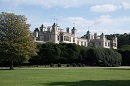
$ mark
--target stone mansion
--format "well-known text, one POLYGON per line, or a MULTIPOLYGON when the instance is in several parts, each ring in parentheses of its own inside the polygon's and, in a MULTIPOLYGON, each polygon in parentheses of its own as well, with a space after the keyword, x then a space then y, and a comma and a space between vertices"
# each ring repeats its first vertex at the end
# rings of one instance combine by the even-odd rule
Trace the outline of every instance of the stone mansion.
POLYGON ((64 30, 59 27, 61 26, 59 26, 55 23, 51 26, 46 27, 43 25, 42 24, 40 28, 35 28, 34 32, 33 33, 33 37, 35 42, 44 43, 50 42, 57 43, 73 43, 77 44, 81 46, 93 46, 99 48, 110 48, 117 49, 117 39, 116 35, 115 38, 114 36, 112 40, 108 40, 105 36, 103 32, 99 37, 96 32, 95 34, 94 32, 94 35, 90 34, 89 30, 85 35, 80 38, 77 37, 77 30, 74 26, 70 31, 70 28, 68 27, 66 28, 66 32, 62 31, 64 30))

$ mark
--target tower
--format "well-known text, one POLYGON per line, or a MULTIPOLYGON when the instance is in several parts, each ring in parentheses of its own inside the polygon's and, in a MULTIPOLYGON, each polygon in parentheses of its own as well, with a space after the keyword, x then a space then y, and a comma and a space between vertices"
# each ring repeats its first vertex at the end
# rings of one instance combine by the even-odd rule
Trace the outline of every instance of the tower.
POLYGON ((115 34, 112 40, 112 47, 113 49, 117 49, 117 38, 115 34))
POLYGON ((40 31, 39 32, 39 39, 40 41, 44 41, 44 33, 46 29, 46 27, 42 24, 40 28, 39 26, 40 31))
POLYGON ((58 27, 56 23, 55 22, 52 26, 52 34, 53 34, 52 38, 54 43, 59 43, 58 38, 58 27))
POLYGON ((67 27, 66 30, 67 33, 69 33, 69 27, 67 27))
POLYGON ((117 44, 117 38, 115 34, 113 39, 117 44))
POLYGON ((58 27, 56 23, 53 23, 52 27, 52 31, 55 32, 59 29, 56 27, 58 27))
POLYGON ((89 29, 86 33, 85 37, 89 42, 91 38, 91 36, 89 29))
POLYGON ((34 41, 38 40, 39 38, 39 29, 37 28, 35 28, 34 32, 33 36, 34 34, 34 41))
POLYGON ((73 43, 77 44, 77 31, 75 27, 73 27, 72 31, 71 29, 71 34, 74 36, 70 38, 73 40, 73 43))
POLYGON ((40 28, 40 32, 42 32, 46 31, 46 27, 42 24, 40 28))
POLYGON ((74 36, 77 37, 77 31, 75 27, 73 27, 72 31, 71 29, 72 34, 76 35, 74 36))
POLYGON ((94 39, 97 39, 97 33, 94 33, 94 39))
POLYGON ((106 42, 105 38, 106 39, 104 34, 103 32, 100 36, 101 44, 102 47, 105 47, 105 40, 106 42))

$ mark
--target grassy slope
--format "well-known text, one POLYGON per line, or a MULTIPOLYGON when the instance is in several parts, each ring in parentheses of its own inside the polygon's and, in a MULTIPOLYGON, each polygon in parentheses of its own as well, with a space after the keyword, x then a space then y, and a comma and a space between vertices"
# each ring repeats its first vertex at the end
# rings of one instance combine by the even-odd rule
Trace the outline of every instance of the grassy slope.
POLYGON ((62 69, 58 68, 60 69, 25 69, 7 70, 0 70, 0 86, 130 86, 130 69, 115 69, 91 68, 70 68, 62 69))

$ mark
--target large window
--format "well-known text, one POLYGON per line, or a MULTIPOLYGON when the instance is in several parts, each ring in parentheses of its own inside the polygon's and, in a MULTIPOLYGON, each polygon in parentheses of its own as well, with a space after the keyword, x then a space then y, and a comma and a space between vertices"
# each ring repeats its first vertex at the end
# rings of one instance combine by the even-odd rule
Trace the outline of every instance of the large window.
POLYGON ((69 41, 69 36, 64 36, 64 41, 69 41))
POLYGON ((73 38, 73 42, 75 42, 75 38, 73 38))
POLYGON ((108 43, 108 46, 110 46, 110 43, 108 43))
POLYGON ((87 42, 85 42, 85 46, 87 46, 87 42))
POLYGON ((71 36, 69 41, 71 42, 71 36))
POLYGON ((81 46, 83 46, 83 42, 81 42, 81 46))
POLYGON ((58 36, 58 42, 60 40, 60 36, 58 36))
POLYGON ((114 44, 113 42, 113 47, 117 47, 115 42, 114 44))
POLYGON ((63 41, 63 36, 61 36, 61 41, 63 41))
POLYGON ((105 46, 107 46, 107 43, 105 41, 105 46))

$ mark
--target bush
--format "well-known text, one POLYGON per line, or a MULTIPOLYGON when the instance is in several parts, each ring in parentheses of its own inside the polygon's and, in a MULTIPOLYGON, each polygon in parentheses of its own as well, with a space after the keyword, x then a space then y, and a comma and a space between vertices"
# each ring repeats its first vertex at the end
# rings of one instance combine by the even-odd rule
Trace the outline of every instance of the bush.
POLYGON ((76 67, 76 64, 74 63, 71 65, 74 67, 76 67))
POLYGON ((85 64, 82 64, 82 67, 85 67, 85 64))
POLYGON ((79 65, 77 66, 82 67, 82 64, 80 63, 77 64, 79 65))
POLYGON ((67 64, 67 67, 70 67, 70 64, 67 64))
POLYGON ((50 67, 54 67, 54 64, 52 63, 51 62, 50 67))
POLYGON ((61 65, 62 64, 58 63, 58 67, 61 67, 61 65))

